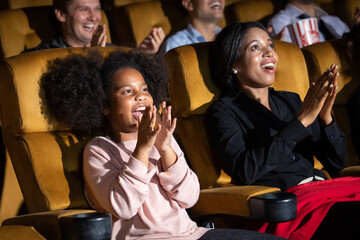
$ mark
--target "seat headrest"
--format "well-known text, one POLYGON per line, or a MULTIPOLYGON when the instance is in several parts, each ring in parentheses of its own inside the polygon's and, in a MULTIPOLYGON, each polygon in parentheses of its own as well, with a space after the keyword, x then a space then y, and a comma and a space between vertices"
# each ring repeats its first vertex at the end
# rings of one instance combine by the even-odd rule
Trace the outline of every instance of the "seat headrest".
MULTIPOLYGON (((67 129, 63 126, 58 125, 50 126, 46 118, 41 112, 41 99, 39 95, 39 81, 42 75, 47 69, 48 62, 58 57, 64 57, 72 53, 80 53, 85 50, 82 48, 59 48, 26 53, 6 59, 0 63, 0 97, 2 124, 3 129, 10 128, 12 133, 22 133, 43 132, 67 129)), ((107 47, 105 48, 96 48, 105 53, 113 51, 118 47, 107 47)), ((87 48, 86 50, 95 49, 93 48, 87 48)))
POLYGON ((143 2, 126 6, 125 6, 127 14, 128 14, 131 26, 137 46, 138 46, 145 37, 149 34, 151 29, 155 27, 162 27, 164 31, 165 35, 166 35, 170 32, 171 28, 170 22, 164 13, 161 2, 157 1, 149 1, 147 2, 143 2))
POLYGON ((304 48, 302 50, 307 62, 308 66, 309 77, 313 80, 321 76, 322 73, 334 63, 339 65, 339 76, 337 80, 338 84, 338 91, 337 96, 335 101, 335 105, 346 105, 352 93, 360 84, 358 80, 359 76, 358 72, 351 65, 348 61, 345 55, 345 43, 344 39, 335 39, 333 40, 319 43, 307 46, 304 48))

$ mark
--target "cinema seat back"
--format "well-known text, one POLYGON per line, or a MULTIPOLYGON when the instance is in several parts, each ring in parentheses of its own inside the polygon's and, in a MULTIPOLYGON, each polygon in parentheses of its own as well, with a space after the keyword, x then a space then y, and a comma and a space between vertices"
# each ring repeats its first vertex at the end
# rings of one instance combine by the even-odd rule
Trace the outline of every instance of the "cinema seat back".
POLYGON ((42 6, 51 6, 52 4, 52 0, 2 0, 5 2, 8 9, 16 9, 29 7, 42 6))
MULTIPOLYGON (((0 64, 0 109, 1 121, 5 145, 9 153, 28 210, 31 214, 21 216, 5 220, 3 224, 8 225, 28 225, 32 226, 47 239, 59 239, 59 226, 58 219, 62 216, 93 211, 89 206, 83 193, 84 189, 82 170, 82 155, 85 144, 95 136, 91 134, 81 134, 73 131, 67 127, 58 123, 54 119, 50 122, 43 96, 39 83, 42 74, 46 71, 48 63, 58 57, 64 57, 73 53, 82 53, 93 48, 58 48, 26 53, 5 59, 0 64)), ((114 51, 117 47, 98 48, 105 56, 109 51, 114 51)))
POLYGON ((333 0, 334 12, 336 16, 340 17, 350 28, 352 27, 354 15, 357 7, 360 7, 360 0, 333 0))
POLYGON ((165 15, 160 1, 155 0, 153 1, 135 2, 135 3, 111 9, 108 13, 111 26, 111 30, 114 38, 114 42, 118 44, 127 46, 134 47, 138 46, 142 41, 150 32, 154 27, 162 27, 166 35, 170 32, 171 28, 170 23, 168 19, 165 15))
POLYGON ((239 22, 254 21, 258 21, 262 23, 262 24, 266 26, 272 15, 274 10, 274 6, 271 0, 255 0, 257 1, 249 0, 244 0, 240 1, 236 1, 235 3, 228 5, 225 9, 225 16, 227 24, 239 22))

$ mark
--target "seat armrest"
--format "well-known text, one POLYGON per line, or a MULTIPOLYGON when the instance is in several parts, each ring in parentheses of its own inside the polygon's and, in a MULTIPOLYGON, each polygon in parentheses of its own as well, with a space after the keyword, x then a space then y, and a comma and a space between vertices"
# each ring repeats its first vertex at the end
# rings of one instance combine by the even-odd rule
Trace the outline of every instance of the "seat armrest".
POLYGON ((23 239, 32 240, 47 240, 37 232, 34 228, 30 226, 13 225, 11 226, 1 226, 0 228, 0 232, 1 240, 25 240, 23 239))
POLYGON ((222 214, 240 216, 268 222, 282 222, 291 220, 296 217, 296 199, 292 194, 285 196, 288 193, 281 192, 279 188, 260 186, 233 186, 229 187, 224 187, 205 189, 201 190, 198 202, 191 208, 191 217, 196 218, 209 217, 222 214), (268 209, 274 207, 275 205, 277 209, 282 207, 286 208, 290 207, 288 210, 291 215, 287 214, 279 214, 283 216, 278 216, 277 211, 271 211, 268 209), (278 201, 274 200, 275 196, 279 197, 278 201))
POLYGON ((286 192, 280 191, 276 191, 278 192, 267 193, 251 197, 249 201, 251 216, 251 218, 267 222, 278 223, 290 221, 296 218, 297 210, 297 196, 293 193, 286 192))
POLYGON ((33 226, 37 232, 38 232, 48 240, 56 240, 61 239, 59 220, 61 217, 78 214, 84 213, 95 212, 94 210, 88 209, 70 209, 66 210, 59 210, 49 211, 37 213, 23 215, 7 219, 3 221, 2 225, 18 225, 33 226))
POLYGON ((340 173, 340 176, 343 177, 349 176, 360 177, 360 165, 355 165, 357 166, 352 166, 344 168, 340 173))

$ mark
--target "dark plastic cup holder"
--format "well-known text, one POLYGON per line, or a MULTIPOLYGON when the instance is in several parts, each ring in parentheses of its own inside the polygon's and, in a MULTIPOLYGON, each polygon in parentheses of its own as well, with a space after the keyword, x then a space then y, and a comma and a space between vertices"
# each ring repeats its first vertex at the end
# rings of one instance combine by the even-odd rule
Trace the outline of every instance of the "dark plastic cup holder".
POLYGON ((284 192, 278 191, 280 192, 273 192, 255 196, 250 198, 249 204, 250 204, 251 217, 262 221, 278 223, 283 222, 290 221, 296 218, 297 210, 297 200, 296 195, 292 193, 284 192))
POLYGON ((88 213, 73 215, 65 216, 60 218, 59 221, 61 233, 61 239, 64 240, 111 240, 112 224, 112 219, 110 214, 106 213, 100 213, 94 212, 92 213, 88 213))

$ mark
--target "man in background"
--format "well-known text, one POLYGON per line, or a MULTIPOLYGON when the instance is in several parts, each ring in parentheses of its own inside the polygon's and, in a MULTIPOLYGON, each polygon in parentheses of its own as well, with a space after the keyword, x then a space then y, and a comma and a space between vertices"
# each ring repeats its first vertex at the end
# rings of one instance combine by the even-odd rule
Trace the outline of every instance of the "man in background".
MULTIPOLYGON (((114 45, 107 43, 106 32, 108 27, 104 24, 100 24, 101 18, 101 6, 99 0, 53 0, 53 6, 56 18, 61 23, 61 34, 57 36, 50 42, 41 44, 34 49, 37 50, 53 48, 74 47, 84 47, 99 46, 104 47, 114 45)), ((165 37, 164 31, 160 28, 154 28, 146 38, 142 42, 139 46, 139 48, 150 53, 156 53, 165 37)))
POLYGON ((349 27, 341 20, 336 16, 332 16, 328 14, 323 10, 315 5, 315 0, 289 0, 284 10, 282 10, 271 19, 268 24, 268 29, 271 34, 274 38, 289 42, 293 42, 291 38, 290 34, 287 28, 288 25, 299 21, 303 19, 310 18, 317 18, 319 31, 320 42, 336 38, 341 38, 344 33, 349 32, 349 27))
POLYGON ((222 20, 225 6, 225 0, 182 0, 182 5, 190 15, 191 21, 187 26, 187 28, 176 33, 167 39, 162 48, 163 54, 173 48, 175 48, 184 45, 202 42, 210 41, 214 40, 217 33, 221 31, 221 28, 216 25, 221 18, 222 20))

